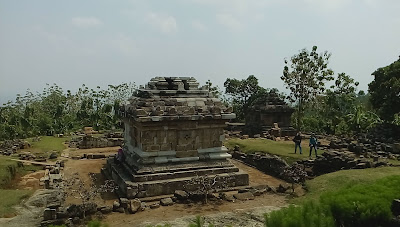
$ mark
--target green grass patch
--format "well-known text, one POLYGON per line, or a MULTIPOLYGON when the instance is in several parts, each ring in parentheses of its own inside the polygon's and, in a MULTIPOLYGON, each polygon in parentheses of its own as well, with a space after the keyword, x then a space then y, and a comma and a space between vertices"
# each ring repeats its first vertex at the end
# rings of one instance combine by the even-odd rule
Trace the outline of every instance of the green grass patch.
POLYGON ((344 187, 353 185, 361 183, 371 183, 382 178, 394 175, 400 175, 400 167, 381 167, 377 168, 359 169, 347 170, 343 170, 319 176, 311 180, 306 181, 306 186, 309 192, 304 196, 299 198, 293 199, 295 203, 301 202, 310 199, 315 201, 318 200, 321 195, 326 192, 338 190, 344 187))
POLYGON ((65 141, 70 139, 70 137, 65 137, 61 138, 50 136, 43 136, 40 141, 34 142, 33 143, 32 138, 28 139, 28 141, 31 145, 32 148, 36 150, 40 150, 44 152, 53 151, 59 151, 59 152, 65 149, 65 147, 63 144, 65 141))
POLYGON ((390 210, 391 202, 400 195, 400 167, 381 167, 383 168, 352 170, 344 170, 320 176, 312 180, 306 182, 309 192, 306 196, 294 200, 298 206, 292 206, 271 213, 266 215, 266 225, 270 227, 303 226, 389 226, 392 215, 390 210), (334 223, 330 222, 334 219, 334 223))
MULTIPOLYGON (((241 151, 247 153, 251 153, 260 152, 272 154, 277 155, 284 159, 284 160, 290 164, 298 160, 307 159, 309 155, 309 151, 308 142, 304 141, 302 143, 302 147, 303 153, 299 155, 299 149, 295 155, 294 151, 295 145, 293 141, 276 141, 265 139, 255 139, 251 138, 242 140, 243 139, 239 139, 235 138, 227 140, 224 144, 227 148, 232 149, 237 145, 239 146, 241 151)), ((321 150, 318 150, 318 155, 322 154, 325 151, 321 150)), ((313 157, 315 157, 315 153, 313 150, 313 157)))
POLYGON ((20 190, 4 189, 0 189, 0 199, 1 203, 0 208, 0 217, 8 217, 13 216, 15 215, 15 211, 12 207, 18 204, 24 199, 29 198, 33 192, 34 191, 28 190, 20 190))

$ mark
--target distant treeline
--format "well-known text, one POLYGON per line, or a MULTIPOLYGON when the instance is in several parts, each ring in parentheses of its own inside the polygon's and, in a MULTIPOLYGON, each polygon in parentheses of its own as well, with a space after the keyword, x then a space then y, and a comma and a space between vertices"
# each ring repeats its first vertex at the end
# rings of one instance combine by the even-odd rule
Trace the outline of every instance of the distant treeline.
POLYGON ((25 95, 18 94, 15 101, 9 101, 0 108, 0 140, 18 138, 24 138, 41 135, 52 135, 80 129, 84 126, 93 126, 96 130, 111 129, 118 126, 120 122, 115 112, 121 101, 126 100, 133 94, 136 87, 135 83, 124 83, 119 85, 108 85, 107 89, 102 89, 98 86, 94 89, 90 89, 84 84, 74 94, 69 90, 65 91, 56 84, 47 86, 42 93, 34 93, 28 90, 25 95))

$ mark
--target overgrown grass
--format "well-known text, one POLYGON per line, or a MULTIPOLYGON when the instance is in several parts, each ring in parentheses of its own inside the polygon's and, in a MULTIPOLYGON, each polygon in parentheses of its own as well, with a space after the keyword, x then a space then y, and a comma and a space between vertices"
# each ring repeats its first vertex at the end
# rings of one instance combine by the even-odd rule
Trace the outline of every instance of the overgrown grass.
POLYGON ((310 199, 315 201, 318 200, 321 195, 326 192, 338 190, 344 187, 361 183, 371 183, 382 178, 395 175, 400 175, 400 167, 381 167, 379 168, 358 169, 348 170, 343 170, 319 176, 311 180, 306 181, 306 185, 308 192, 305 196, 298 198, 294 199, 294 202, 297 203, 310 199))
POLYGON ((19 204, 22 200, 27 198, 30 197, 33 192, 32 190, 22 190, 4 189, 0 189, 0 217, 7 217, 14 216, 15 209, 14 211, 13 206, 19 204))
POLYGON ((2 188, 4 187, 12 180, 16 173, 18 167, 18 163, 7 158, 1 157, 0 158, 0 188, 2 188))
POLYGON ((400 167, 382 167, 384 168, 355 170, 345 170, 320 176, 306 183, 310 192, 301 199, 296 199, 297 206, 292 206, 266 215, 266 225, 270 227, 303 226, 386 226, 390 225, 391 214, 390 207, 392 200, 399 197, 400 191, 400 167), (330 222, 334 219, 334 223, 330 222))
MULTIPOLYGON (((278 155, 290 164, 296 161, 308 158, 309 154, 309 149, 307 141, 302 141, 302 149, 303 151, 301 155, 298 150, 296 155, 294 152, 295 144, 291 141, 276 141, 265 139, 243 139, 245 140, 235 138, 225 141, 224 145, 230 149, 233 149, 235 145, 239 146, 242 152, 249 153, 261 152, 278 155)), ((318 150, 318 156, 324 152, 322 150, 318 150)), ((315 153, 313 150, 312 156, 315 157, 315 153)))

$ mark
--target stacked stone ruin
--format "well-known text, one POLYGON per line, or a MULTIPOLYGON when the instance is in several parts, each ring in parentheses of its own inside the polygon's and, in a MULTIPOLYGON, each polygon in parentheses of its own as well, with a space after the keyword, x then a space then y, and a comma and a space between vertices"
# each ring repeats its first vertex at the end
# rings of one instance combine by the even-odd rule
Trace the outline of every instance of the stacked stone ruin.
POLYGON ((251 114, 246 114, 246 133, 252 134, 258 134, 262 132, 267 132, 272 135, 276 137, 287 136, 294 136, 296 133, 295 129, 291 126, 291 116, 294 111, 294 109, 286 104, 284 100, 275 92, 271 91, 263 103, 258 104, 251 107, 251 114))
POLYGON ((103 171, 108 177, 112 179, 119 185, 121 196, 128 198, 145 197, 169 194, 173 194, 175 190, 186 190, 197 185, 188 185, 192 178, 200 176, 212 178, 217 175, 221 180, 219 187, 225 188, 248 185, 248 174, 241 171, 228 160, 231 156, 223 145, 225 123, 236 117, 231 108, 225 107, 219 98, 213 98, 206 87, 199 88, 199 84, 193 77, 155 77, 147 85, 137 90, 137 94, 130 99, 128 103, 122 105, 119 113, 123 119, 125 127, 124 135, 125 143, 122 162, 117 164, 114 158, 107 159, 107 167, 103 171))

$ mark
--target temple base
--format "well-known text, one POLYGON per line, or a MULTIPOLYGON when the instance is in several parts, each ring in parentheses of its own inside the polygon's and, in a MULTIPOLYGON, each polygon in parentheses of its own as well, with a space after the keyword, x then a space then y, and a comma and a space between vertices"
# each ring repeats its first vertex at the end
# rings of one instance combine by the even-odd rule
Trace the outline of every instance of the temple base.
POLYGON ((197 177, 205 179, 215 179, 216 183, 211 187, 214 189, 224 190, 240 186, 245 186, 249 184, 249 179, 248 174, 240 170, 227 160, 215 161, 208 161, 191 163, 169 164, 150 166, 146 166, 146 170, 153 169, 153 172, 145 171, 133 171, 125 163, 115 164, 113 157, 107 160, 106 168, 101 169, 103 173, 108 179, 112 179, 119 187, 119 193, 124 197, 130 199, 172 194, 177 190, 194 191, 200 187, 199 182, 195 180, 197 177))

